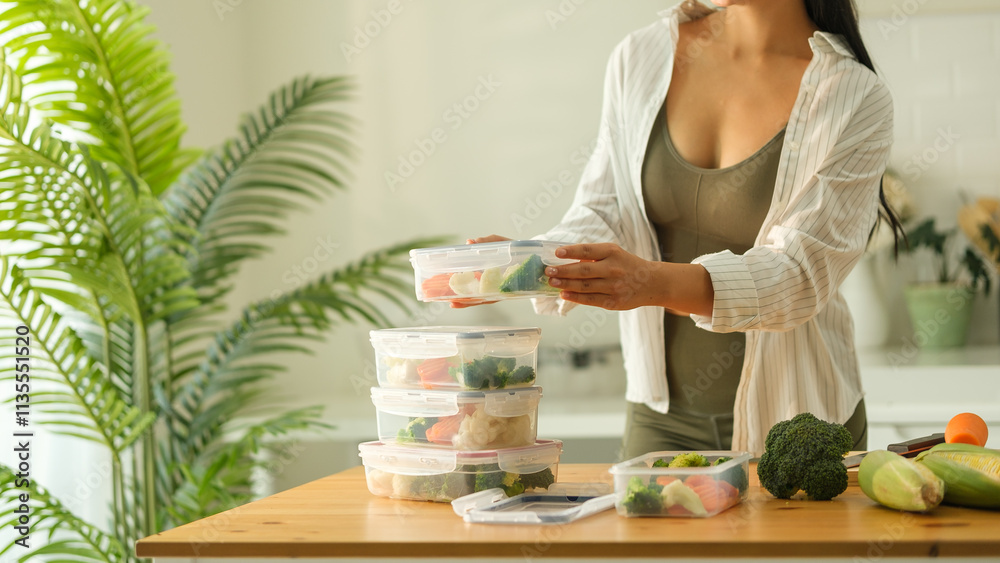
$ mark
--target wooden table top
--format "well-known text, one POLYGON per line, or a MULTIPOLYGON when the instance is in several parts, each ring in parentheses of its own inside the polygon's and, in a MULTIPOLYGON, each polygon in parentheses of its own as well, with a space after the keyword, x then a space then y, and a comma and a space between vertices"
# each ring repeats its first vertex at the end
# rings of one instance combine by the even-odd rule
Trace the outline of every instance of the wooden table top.
MULTIPOLYGON (((778 500, 757 485, 753 470, 749 497, 745 502, 711 518, 623 518, 612 509, 566 525, 495 525, 466 523, 452 511, 450 504, 393 500, 373 496, 367 490, 363 468, 357 467, 138 541, 137 552, 140 557, 521 557, 750 557, 804 556, 881 558, 903 556, 1000 556, 1000 512, 941 506, 929 514, 912 514, 886 509, 873 503, 854 485, 833 501, 778 500)), ((611 482, 607 464, 564 464, 559 466, 559 482, 611 482)))

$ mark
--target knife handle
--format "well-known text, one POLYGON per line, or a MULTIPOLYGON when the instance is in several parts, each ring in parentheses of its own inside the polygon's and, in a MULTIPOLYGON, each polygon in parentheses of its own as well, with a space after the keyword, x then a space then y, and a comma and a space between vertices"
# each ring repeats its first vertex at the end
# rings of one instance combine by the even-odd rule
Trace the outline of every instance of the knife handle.
POLYGON ((902 455, 911 456, 930 448, 937 444, 944 443, 944 433, 936 433, 928 436, 913 439, 898 443, 888 445, 886 450, 902 455))

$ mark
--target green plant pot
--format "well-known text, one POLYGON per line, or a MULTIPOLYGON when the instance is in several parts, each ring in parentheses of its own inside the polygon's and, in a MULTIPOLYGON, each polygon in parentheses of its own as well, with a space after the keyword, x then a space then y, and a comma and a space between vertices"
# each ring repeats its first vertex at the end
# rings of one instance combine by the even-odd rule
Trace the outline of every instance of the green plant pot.
POLYGON ((950 348, 964 346, 968 332, 975 293, 971 288, 952 284, 921 284, 904 287, 904 295, 913 328, 913 340, 919 348, 934 349, 950 348))

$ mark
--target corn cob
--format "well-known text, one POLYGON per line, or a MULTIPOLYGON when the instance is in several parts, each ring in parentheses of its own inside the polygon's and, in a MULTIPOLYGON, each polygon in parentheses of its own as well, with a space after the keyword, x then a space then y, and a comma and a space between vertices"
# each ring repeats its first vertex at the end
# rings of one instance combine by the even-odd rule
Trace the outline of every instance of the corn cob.
POLYGON ((939 444, 917 456, 916 461, 926 466, 945 482, 944 502, 961 506, 1000 509, 1000 451, 968 444, 939 444))
POLYGON ((871 499, 887 507, 900 510, 921 512, 930 510, 940 504, 945 494, 945 483, 928 468, 895 453, 883 450, 870 451, 863 459, 858 469, 858 482, 863 492, 871 499))

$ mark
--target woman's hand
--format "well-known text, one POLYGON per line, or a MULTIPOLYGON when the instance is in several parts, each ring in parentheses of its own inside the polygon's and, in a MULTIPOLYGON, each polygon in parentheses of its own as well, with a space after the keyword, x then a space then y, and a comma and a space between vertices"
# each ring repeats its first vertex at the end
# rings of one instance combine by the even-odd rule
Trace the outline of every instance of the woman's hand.
POLYGON ((549 285, 561 290, 560 297, 564 300, 611 310, 627 310, 646 305, 661 305, 655 290, 656 270, 660 263, 649 262, 634 255, 611 243, 572 245, 561 247, 555 251, 558 258, 577 259, 579 263, 546 268, 545 274, 549 277, 549 285))
POLYGON ((714 293, 708 273, 701 265, 647 261, 626 251, 614 243, 565 245, 556 250, 557 258, 578 259, 579 263, 545 268, 550 285, 561 290, 560 297, 564 300, 611 310, 628 310, 643 306, 661 306, 674 313, 711 315, 714 293))

